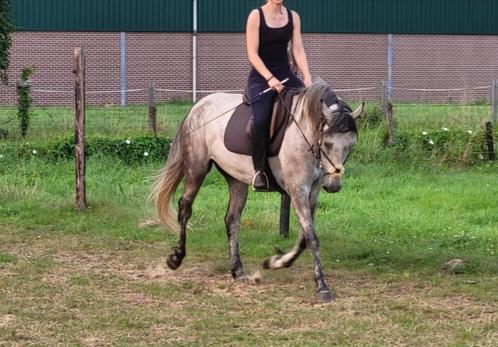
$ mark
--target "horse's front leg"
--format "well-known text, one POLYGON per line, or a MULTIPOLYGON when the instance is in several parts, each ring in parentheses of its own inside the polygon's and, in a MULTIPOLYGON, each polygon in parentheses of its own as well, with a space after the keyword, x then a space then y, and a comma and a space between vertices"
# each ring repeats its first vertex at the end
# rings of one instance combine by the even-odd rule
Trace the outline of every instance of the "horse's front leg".
MULTIPOLYGON (((306 248, 306 241, 303 230, 301 229, 298 240, 297 241, 292 249, 286 253, 282 251, 277 249, 278 254, 274 255, 267 259, 263 263, 264 269, 277 270, 285 268, 289 268, 298 258, 306 248)), ((312 216, 314 219, 314 215, 318 199, 319 187, 318 189, 314 189, 310 195, 309 202, 312 216)))
POLYGON ((297 192, 291 193, 291 197, 299 223, 302 229, 302 234, 309 249, 312 255, 314 263, 314 277, 317 287, 316 302, 328 302, 334 300, 334 296, 327 283, 323 272, 319 252, 319 241, 315 229, 313 216, 316 205, 316 197, 314 200, 312 195, 317 193, 315 192, 310 193, 301 187, 297 192))
POLYGON ((230 267, 231 274, 234 279, 245 280, 249 279, 244 272, 239 250, 238 236, 240 229, 240 225, 241 215, 247 201, 248 189, 247 185, 225 174, 229 187, 230 199, 229 204, 225 218, 226 229, 229 243, 230 267))

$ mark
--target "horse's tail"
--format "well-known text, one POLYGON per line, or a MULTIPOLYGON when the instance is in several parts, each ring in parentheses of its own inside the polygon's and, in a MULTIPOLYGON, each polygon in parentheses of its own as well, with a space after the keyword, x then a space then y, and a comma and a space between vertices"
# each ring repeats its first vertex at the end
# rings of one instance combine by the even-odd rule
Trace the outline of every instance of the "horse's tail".
POLYGON ((179 184, 184 176, 184 173, 182 169, 182 155, 181 136, 183 124, 181 124, 170 147, 168 158, 164 167, 161 171, 155 178, 152 190, 149 197, 155 202, 157 214, 160 220, 166 228, 172 231, 179 231, 179 225, 176 217, 176 213, 172 205, 172 200, 179 184))

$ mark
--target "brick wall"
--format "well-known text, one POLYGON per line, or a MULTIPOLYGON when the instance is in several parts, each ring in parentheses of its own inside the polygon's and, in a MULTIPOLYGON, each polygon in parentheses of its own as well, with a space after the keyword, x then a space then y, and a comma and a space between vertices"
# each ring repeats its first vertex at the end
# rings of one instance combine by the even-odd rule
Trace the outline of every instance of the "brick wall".
MULTIPOLYGON (((71 105, 73 101, 73 88, 74 83, 72 59, 74 47, 84 47, 87 55, 87 92, 88 104, 119 104, 119 93, 103 93, 110 91, 118 91, 120 87, 120 33, 35 32, 16 32, 13 36, 10 75, 11 83, 9 87, 0 86, 0 104, 15 104, 16 100, 14 83, 19 76, 22 67, 35 66, 37 70, 33 79, 33 96, 35 105, 71 105), (47 93, 42 90, 54 90, 58 93, 47 93)), ((490 86, 493 79, 498 79, 498 37, 490 36, 394 35, 394 63, 393 68, 394 86, 400 88, 460 88, 478 86, 490 86)), ((327 80, 337 89, 351 89, 380 86, 380 81, 387 78, 387 35, 323 34, 304 34, 303 37, 312 75, 327 80)), ((187 33, 127 33, 127 88, 144 90, 127 94, 127 102, 132 103, 146 103, 148 81, 154 80, 158 89, 173 89, 190 90, 192 86, 192 36, 187 33)), ((247 62, 244 33, 204 33, 198 35, 198 79, 197 86, 199 90, 243 89, 250 68, 247 62)), ((469 101, 489 98, 490 89, 447 92, 424 92, 395 89, 394 98, 401 100, 430 101, 469 101)), ((338 94, 348 100, 371 100, 379 98, 380 92, 376 90, 342 92, 338 94)), ((191 92, 164 92, 158 91, 156 97, 159 101, 175 98, 191 98, 191 92)))
MULTIPOLYGON (((0 86, 0 104, 12 104, 16 103, 15 88, 15 81, 20 77, 20 72, 23 67, 34 66, 36 71, 32 79, 34 90, 57 90, 63 93, 33 92, 33 100, 35 105, 63 105, 72 104, 74 99, 74 91, 73 58, 74 48, 80 46, 85 48, 87 64, 87 90, 119 90, 119 33, 33 32, 18 32, 13 34, 13 40, 11 52, 11 68, 9 69, 10 87, 0 86)), ((92 104, 100 104, 115 103, 119 100, 116 95, 108 94, 101 94, 97 95, 87 94, 87 101, 92 104)))
POLYGON ((449 102, 455 101, 466 102, 489 100, 491 96, 491 89, 472 89, 472 87, 487 86, 491 87, 493 79, 498 79, 498 36, 434 36, 412 35, 394 35, 393 43, 394 49, 393 85, 400 88, 437 89, 465 89, 463 90, 441 91, 418 91, 394 90, 394 97, 401 100, 449 102))
MULTIPOLYGON (((127 89, 143 89, 147 88, 149 81, 154 81, 157 88, 161 89, 192 90, 192 39, 190 34, 176 33, 127 33, 127 49, 126 53, 127 65, 127 89)), ((191 98, 191 93, 157 92, 157 99, 160 100, 174 98, 191 98)), ((146 92, 128 93, 127 101, 134 103, 142 103, 146 102, 146 92)))

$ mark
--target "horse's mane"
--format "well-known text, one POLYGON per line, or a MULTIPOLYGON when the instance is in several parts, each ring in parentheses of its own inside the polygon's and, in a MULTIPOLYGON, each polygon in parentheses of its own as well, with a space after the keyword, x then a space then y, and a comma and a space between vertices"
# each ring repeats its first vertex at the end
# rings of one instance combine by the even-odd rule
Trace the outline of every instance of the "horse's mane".
POLYGON ((347 132, 352 131, 357 133, 357 129, 356 124, 351 115, 351 108, 347 103, 340 99, 338 99, 330 84, 320 79, 318 79, 308 88, 303 91, 306 102, 304 106, 312 124, 314 128, 318 127, 321 111, 322 113, 322 101, 326 103, 327 106, 331 106, 331 103, 338 102, 341 112, 336 113, 329 124, 329 128, 327 132, 347 132))
POLYGON ((304 96, 306 100, 305 107, 308 115, 314 120, 319 120, 322 109, 322 100, 327 96, 333 93, 330 85, 326 82, 318 78, 311 86, 304 90, 304 96))

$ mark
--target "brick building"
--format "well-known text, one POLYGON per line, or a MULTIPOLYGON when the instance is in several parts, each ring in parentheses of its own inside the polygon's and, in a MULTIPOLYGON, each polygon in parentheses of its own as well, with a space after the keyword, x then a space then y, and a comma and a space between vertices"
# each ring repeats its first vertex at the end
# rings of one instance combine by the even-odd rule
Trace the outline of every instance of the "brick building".
MULTIPOLYGON (((10 75, 11 81, 15 81, 23 67, 34 66, 37 71, 32 79, 34 103, 38 105, 65 105, 73 103, 73 51, 75 47, 83 47, 87 55, 87 102, 94 104, 145 103, 149 81, 155 81, 158 101, 176 98, 191 98, 194 86, 198 90, 197 97, 202 97, 205 90, 243 90, 249 67, 246 56, 243 28, 248 11, 258 5, 258 1, 242 1, 236 5, 227 0, 196 0, 197 17, 193 12, 192 1, 122 0, 120 12, 113 8, 118 3, 72 0, 79 12, 70 6, 62 6, 62 0, 13 0, 13 9, 17 30, 13 35, 10 75), (163 14, 157 18, 155 11, 158 7, 163 14), (144 8, 136 9, 137 2, 143 4, 144 8), (196 58, 195 69, 193 63, 194 47, 196 58), (103 11, 114 15, 102 16, 103 11), (194 16, 198 21, 193 25, 194 16)), ((312 75, 331 82, 344 98, 354 100, 372 100, 380 97, 380 82, 388 79, 396 99, 421 101, 472 101, 490 98, 492 80, 498 79, 498 39, 495 21, 484 17, 492 7, 498 10, 498 6, 487 0, 476 0, 473 8, 457 8, 464 0, 438 0, 430 2, 423 0, 415 7, 386 0, 324 1, 317 0, 302 2, 288 0, 287 5, 300 13, 303 21, 303 37, 312 75), (383 15, 386 6, 394 6, 394 22, 385 16, 373 21, 372 17, 383 15), (336 14, 331 18, 340 18, 331 24, 319 16, 328 11, 336 14), (432 21, 416 18, 426 11, 433 11, 432 21), (408 91, 404 89, 456 89, 452 91, 408 91), (468 20, 465 24, 455 22, 464 11, 468 20), (430 3, 439 3, 439 7, 432 9, 430 3), (364 11, 367 5, 373 12, 364 11)), ((13 85, 0 88, 0 104, 15 104, 16 98, 13 85)))

